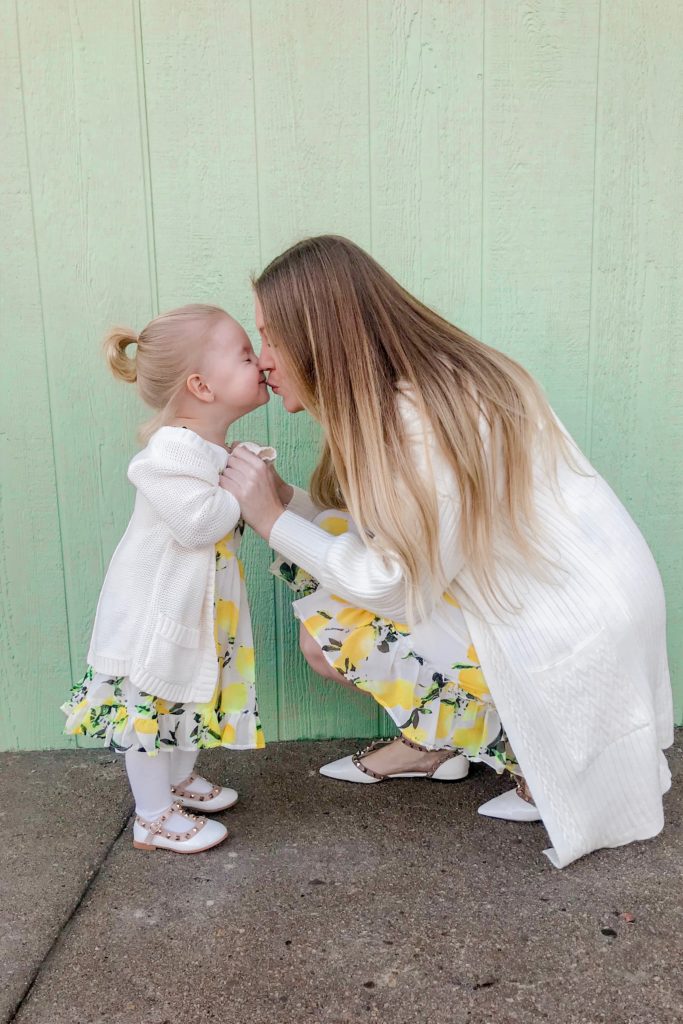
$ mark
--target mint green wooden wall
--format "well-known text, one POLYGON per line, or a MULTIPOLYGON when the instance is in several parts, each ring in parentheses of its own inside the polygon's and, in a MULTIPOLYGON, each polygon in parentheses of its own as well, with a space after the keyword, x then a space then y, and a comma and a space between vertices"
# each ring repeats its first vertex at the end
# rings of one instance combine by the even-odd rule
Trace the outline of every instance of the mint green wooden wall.
MULTIPOLYGON (((132 495, 124 475, 141 411, 131 390, 108 379, 97 348, 104 327, 117 320, 141 327, 155 312, 192 300, 219 302, 240 318, 255 339, 247 275, 304 233, 344 232, 369 250, 411 290, 471 332, 517 357, 541 379, 557 411, 628 506, 655 551, 669 594, 671 655, 680 717, 683 709, 682 348, 683 10, 677 0, 257 0, 0 0, 0 70, 5 106, 0 219, 6 236, 2 254, 2 420, 0 424, 1 745, 9 749, 66 746, 58 705, 83 667, 93 612, 105 566, 130 512, 132 495)), ((385 727, 371 703, 310 678, 296 649, 286 596, 271 585, 265 546, 248 541, 248 561, 259 662, 259 688, 268 738, 369 735, 385 727)), ((286 417, 275 399, 250 420, 248 436, 278 446, 283 475, 303 483, 314 462, 314 433, 304 417, 286 417)))

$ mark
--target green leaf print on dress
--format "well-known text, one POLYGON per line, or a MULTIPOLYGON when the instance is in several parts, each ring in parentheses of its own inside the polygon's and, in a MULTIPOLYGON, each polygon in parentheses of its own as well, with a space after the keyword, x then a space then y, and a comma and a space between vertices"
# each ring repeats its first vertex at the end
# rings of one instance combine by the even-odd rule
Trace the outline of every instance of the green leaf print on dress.
POLYGON ((258 749, 266 746, 256 698, 253 638, 242 563, 236 553, 245 527, 241 520, 237 527, 216 545, 216 564, 214 632, 217 659, 216 686, 210 702, 173 703, 139 690, 125 677, 115 678, 95 672, 89 666, 82 680, 72 685, 69 700, 61 707, 67 717, 65 732, 72 735, 81 734, 101 739, 114 750, 122 752, 132 746, 153 755, 162 748, 207 749, 221 746, 236 749, 258 749))
MULTIPOLYGON (((278 557, 269 569, 298 596, 293 603, 293 612, 321 648, 328 662, 359 689, 369 693, 388 713, 404 736, 430 748, 461 750, 470 760, 486 762, 499 773, 506 769, 517 774, 519 769, 484 678, 477 654, 471 642, 455 651, 449 673, 430 664, 427 653, 415 650, 409 626, 355 606, 321 587, 310 573, 278 557)), ((354 527, 347 512, 321 512, 314 522, 336 536, 354 527)), ((462 614, 454 597, 447 592, 444 601, 462 614)))

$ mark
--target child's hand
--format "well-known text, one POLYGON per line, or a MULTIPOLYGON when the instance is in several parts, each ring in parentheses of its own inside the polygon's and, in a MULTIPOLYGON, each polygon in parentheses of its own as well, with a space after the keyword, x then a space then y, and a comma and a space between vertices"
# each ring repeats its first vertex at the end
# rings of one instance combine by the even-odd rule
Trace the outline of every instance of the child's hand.
POLYGON ((277 475, 271 467, 255 454, 243 447, 233 452, 226 468, 220 478, 220 486, 232 494, 239 503, 243 519, 267 541, 274 524, 284 510, 284 504, 278 493, 277 475))

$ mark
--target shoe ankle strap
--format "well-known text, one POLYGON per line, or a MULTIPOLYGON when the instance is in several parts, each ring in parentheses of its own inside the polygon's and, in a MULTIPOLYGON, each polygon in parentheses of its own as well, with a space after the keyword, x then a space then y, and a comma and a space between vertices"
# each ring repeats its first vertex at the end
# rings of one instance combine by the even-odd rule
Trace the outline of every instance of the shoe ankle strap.
POLYGON ((196 773, 192 773, 188 778, 177 784, 171 786, 171 792, 174 796, 189 799, 200 803, 205 802, 214 798, 221 792, 221 787, 213 784, 210 791, 204 793, 192 791, 190 787, 200 778, 196 773))
POLYGON ((140 815, 136 815, 136 822, 147 831, 146 841, 150 843, 154 836, 158 835, 173 841, 183 841, 190 838, 205 826, 207 819, 190 813, 178 802, 174 802, 169 809, 151 821, 145 821, 140 815), (164 828, 164 824, 174 812, 197 823, 183 833, 170 831, 164 828))

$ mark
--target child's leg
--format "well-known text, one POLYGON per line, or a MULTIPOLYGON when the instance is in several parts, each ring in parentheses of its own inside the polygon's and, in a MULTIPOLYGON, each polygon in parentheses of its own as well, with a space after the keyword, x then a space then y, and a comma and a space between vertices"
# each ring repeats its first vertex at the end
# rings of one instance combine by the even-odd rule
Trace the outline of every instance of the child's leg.
MULTIPOLYGON (((135 803, 136 814, 146 821, 152 821, 169 809, 174 801, 170 786, 171 758, 165 750, 153 756, 134 748, 129 748, 125 755, 126 768, 135 803)), ((188 820, 175 812, 165 823, 165 827, 172 831, 184 832, 188 827, 188 820)))
POLYGON ((147 753, 131 747, 126 751, 125 758, 126 768, 138 815, 147 820, 153 820, 168 809, 173 801, 170 786, 169 770, 170 760, 164 751, 152 756, 147 753))
POLYGON ((129 780, 135 800, 136 818, 133 829, 133 845, 140 849, 153 850, 158 847, 182 853, 196 853, 222 842, 227 836, 227 831, 221 823, 193 815, 181 808, 182 813, 175 809, 177 805, 171 793, 170 780, 171 760, 166 750, 153 755, 131 747, 126 751, 125 760, 129 780))
MULTIPOLYGON (((175 787, 184 782, 193 773, 198 755, 198 750, 187 751, 174 747, 170 752, 170 784, 175 787)), ((204 794, 211 793, 214 784, 199 775, 193 782, 190 788, 193 793, 204 794)))
POLYGON ((198 750, 187 751, 174 747, 170 753, 171 768, 170 769, 170 784, 175 786, 186 780, 193 772, 198 755, 198 750))

